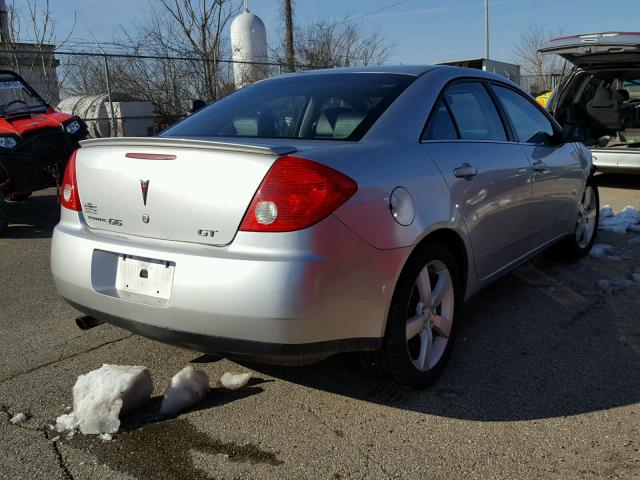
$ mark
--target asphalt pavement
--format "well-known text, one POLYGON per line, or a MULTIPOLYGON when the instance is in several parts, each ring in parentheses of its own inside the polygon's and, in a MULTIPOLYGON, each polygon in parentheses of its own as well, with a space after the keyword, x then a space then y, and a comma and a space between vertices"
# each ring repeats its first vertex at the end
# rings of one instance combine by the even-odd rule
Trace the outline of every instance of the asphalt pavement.
MULTIPOLYGON (((441 379, 427 390, 417 392, 395 386, 362 373, 353 355, 340 355, 309 367, 278 367, 239 363, 157 343, 105 324, 83 333, 72 322, 77 313, 56 295, 49 269, 50 236, 59 211, 53 191, 47 190, 24 203, 11 205, 9 234, 0 244, 0 479, 319 479, 323 480, 397 478, 460 479, 565 479, 640 478, 640 284, 627 282, 640 268, 640 244, 628 242, 640 234, 618 235, 602 231, 598 241, 621 249, 615 258, 589 258, 572 265, 553 263, 539 256, 480 293, 469 303, 454 354, 441 379), (77 433, 72 439, 49 429, 57 416, 69 411, 75 378, 106 363, 148 366, 156 388, 146 409, 124 418, 121 430, 110 443, 77 433), (214 382, 226 371, 252 371, 250 386, 234 392, 215 387, 203 406, 173 419, 163 419, 158 413, 160 397, 171 376, 189 363, 205 371, 214 382), (16 426, 8 421, 17 412, 27 413, 28 420, 16 426)), ((618 210, 629 204, 640 207, 640 177, 608 175, 599 177, 602 204, 609 204, 618 210)))

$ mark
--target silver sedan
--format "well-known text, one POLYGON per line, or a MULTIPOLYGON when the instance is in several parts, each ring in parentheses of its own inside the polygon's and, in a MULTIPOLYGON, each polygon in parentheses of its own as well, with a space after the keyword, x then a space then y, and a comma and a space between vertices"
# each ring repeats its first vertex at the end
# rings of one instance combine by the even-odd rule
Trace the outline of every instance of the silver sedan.
POLYGON ((152 138, 117 138, 86 141, 70 160, 63 183, 61 220, 54 232, 51 265, 58 291, 69 303, 87 315, 80 322, 89 327, 105 321, 148 337, 202 351, 275 363, 304 364, 344 351, 361 351, 365 365, 393 381, 416 388, 425 387, 439 375, 452 349, 464 301, 494 280, 549 247, 559 257, 574 260, 587 254, 596 238, 599 206, 589 150, 562 132, 557 123, 515 84, 493 74, 453 67, 369 67, 308 72, 265 80, 220 100, 152 138))

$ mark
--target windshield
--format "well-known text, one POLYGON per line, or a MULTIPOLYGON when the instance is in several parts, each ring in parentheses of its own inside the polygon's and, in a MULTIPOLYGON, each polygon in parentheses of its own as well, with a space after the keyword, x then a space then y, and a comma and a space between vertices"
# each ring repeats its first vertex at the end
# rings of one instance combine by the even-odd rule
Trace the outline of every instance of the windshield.
POLYGON ((316 75, 298 75, 267 80, 241 90, 203 109, 165 131, 161 136, 196 137, 227 137, 293 139, 359 140, 387 108, 416 77, 406 75, 371 73, 337 73, 316 75))
POLYGON ((0 114, 5 115, 9 115, 15 113, 26 112, 46 112, 47 107, 43 100, 35 94, 20 80, 16 77, 10 74, 0 74, 0 114))

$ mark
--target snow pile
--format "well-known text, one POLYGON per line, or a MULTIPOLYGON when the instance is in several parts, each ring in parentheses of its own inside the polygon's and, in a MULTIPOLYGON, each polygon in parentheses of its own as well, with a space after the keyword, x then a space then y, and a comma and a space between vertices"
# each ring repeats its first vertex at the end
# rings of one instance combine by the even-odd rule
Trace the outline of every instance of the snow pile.
POLYGON ((72 413, 60 416, 56 421, 56 430, 60 432, 77 428, 84 434, 109 434, 117 432, 120 426, 119 414, 134 411, 145 403, 149 398, 153 390, 152 378, 149 371, 146 367, 138 366, 122 366, 105 364, 100 368, 84 375, 80 375, 73 388, 73 409, 72 413))
POLYGON ((160 411, 161 415, 173 416, 194 407, 206 398, 210 390, 209 383, 209 379, 205 372, 199 370, 195 370, 190 364, 172 377, 170 382, 163 396, 160 411))
POLYGON ((630 287, 635 284, 630 280, 619 277, 613 277, 609 279, 603 279, 599 280, 597 284, 600 291, 605 294, 610 294, 630 287))
POLYGON ((9 420, 11 424, 16 425, 23 422, 27 420, 27 416, 23 413, 18 413, 15 415, 9 420))
POLYGON ((596 258, 605 258, 609 260, 617 261, 621 260, 622 250, 607 244, 595 243, 588 254, 596 258))
POLYGON ((224 387, 231 390, 236 390, 243 387, 247 385, 251 377, 251 373, 243 373, 237 374, 228 372, 223 374, 220 380, 223 386, 224 387))
POLYGON ((600 209, 599 229, 609 231, 615 233, 623 234, 630 231, 640 232, 640 212, 633 207, 627 206, 616 215, 613 210, 609 205, 606 205, 600 209))

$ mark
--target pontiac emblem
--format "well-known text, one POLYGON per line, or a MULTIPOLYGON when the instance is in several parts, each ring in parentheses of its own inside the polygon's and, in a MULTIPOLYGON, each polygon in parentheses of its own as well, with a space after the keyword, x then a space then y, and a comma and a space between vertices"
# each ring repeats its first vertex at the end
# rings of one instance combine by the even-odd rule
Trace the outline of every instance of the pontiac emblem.
POLYGON ((143 180, 141 179, 140 181, 142 194, 144 206, 145 205, 146 207, 147 203, 147 197, 149 186, 149 180, 143 180))

